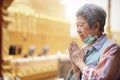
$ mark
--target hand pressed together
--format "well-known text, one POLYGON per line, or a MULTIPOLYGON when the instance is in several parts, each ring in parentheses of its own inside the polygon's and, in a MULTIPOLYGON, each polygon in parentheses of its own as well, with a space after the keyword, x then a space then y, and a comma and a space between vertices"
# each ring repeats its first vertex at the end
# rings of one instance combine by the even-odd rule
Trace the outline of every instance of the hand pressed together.
POLYGON ((79 69, 81 72, 81 69, 84 65, 85 67, 84 58, 85 54, 82 48, 79 48, 78 44, 76 42, 72 41, 70 44, 69 48, 67 49, 69 49, 69 53, 71 61, 73 67, 76 67, 74 68, 76 73, 76 69, 77 71, 79 69))

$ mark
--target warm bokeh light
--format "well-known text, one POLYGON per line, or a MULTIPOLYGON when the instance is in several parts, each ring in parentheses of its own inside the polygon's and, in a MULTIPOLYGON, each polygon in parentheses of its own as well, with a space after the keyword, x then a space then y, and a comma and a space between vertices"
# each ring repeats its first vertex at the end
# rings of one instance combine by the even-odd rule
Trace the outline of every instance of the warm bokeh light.
MULTIPOLYGON (((65 6, 65 17, 70 20, 74 22, 75 22, 75 14, 76 12, 80 7, 81 6, 86 3, 90 3, 99 5, 103 7, 106 12, 107 12, 107 8, 108 2, 107 1, 109 0, 61 0, 61 4, 62 2, 65 6)), ((120 12, 120 8, 119 10, 120 5, 120 1, 118 0, 111 0, 111 28, 112 30, 116 30, 119 31, 120 30, 120 26, 119 28, 120 24, 119 22, 120 20, 120 15, 119 17, 120 12)))
MULTIPOLYGON (((105 27, 105 32, 108 36, 108 38, 112 39, 117 42, 120 43, 120 37, 119 39, 120 31, 120 22, 119 24, 120 18, 120 8, 119 10, 120 4, 120 0, 2 0, 0 0, 5 2, 0 2, 0 3, 2 7, 0 9, 1 13, 0 20, 2 20, 0 23, 0 30, 1 34, 0 36, 1 40, 0 61, 0 71, 3 76, 4 80, 65 80, 66 77, 70 68, 71 68, 71 63, 69 53, 69 47, 71 42, 74 41, 78 44, 80 48, 82 47, 84 43, 80 39, 77 33, 76 24, 76 13, 79 8, 86 3, 89 3, 96 4, 103 7, 104 9, 108 14, 111 13, 109 17, 107 19, 105 27), (110 2, 111 1, 111 6, 108 6, 108 1, 110 2)), ((88 48, 88 51, 90 51, 90 48, 88 48)), ((0 80, 2 79, 0 75, 0 80)), ((91 46, 86 46, 89 47, 91 46)))

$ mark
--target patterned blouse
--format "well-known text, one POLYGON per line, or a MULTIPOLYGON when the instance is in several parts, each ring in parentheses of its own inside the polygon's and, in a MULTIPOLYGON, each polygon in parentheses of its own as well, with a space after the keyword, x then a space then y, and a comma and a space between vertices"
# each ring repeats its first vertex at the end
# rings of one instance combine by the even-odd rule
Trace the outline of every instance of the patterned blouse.
POLYGON ((84 61, 87 66, 88 67, 85 67, 80 78, 79 74, 80 76, 80 73, 78 72, 73 74, 72 70, 69 72, 67 77, 66 80, 115 80, 120 80, 120 78, 119 79, 117 78, 120 77, 120 52, 120 46, 113 42, 109 40, 108 39, 106 35, 107 34, 103 34, 94 44, 92 44, 91 48, 88 50, 87 51, 84 46, 83 48, 85 51, 85 61, 84 61))

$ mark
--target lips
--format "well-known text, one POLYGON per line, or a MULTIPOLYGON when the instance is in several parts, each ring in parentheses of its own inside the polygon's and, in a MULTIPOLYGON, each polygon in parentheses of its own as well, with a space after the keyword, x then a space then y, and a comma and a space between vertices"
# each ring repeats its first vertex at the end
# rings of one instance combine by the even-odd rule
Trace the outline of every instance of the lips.
POLYGON ((81 39, 82 37, 83 39, 84 35, 79 35, 81 39))
POLYGON ((79 37, 82 39, 80 40, 84 40, 84 35, 79 35, 79 37))
POLYGON ((85 35, 79 34, 79 36, 83 36, 85 35))

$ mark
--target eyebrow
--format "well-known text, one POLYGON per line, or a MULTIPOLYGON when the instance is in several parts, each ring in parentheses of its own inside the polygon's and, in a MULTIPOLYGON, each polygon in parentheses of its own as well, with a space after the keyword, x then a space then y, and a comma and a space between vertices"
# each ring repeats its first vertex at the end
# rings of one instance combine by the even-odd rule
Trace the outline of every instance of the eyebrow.
POLYGON ((86 24, 83 22, 76 22, 76 24, 86 24))

